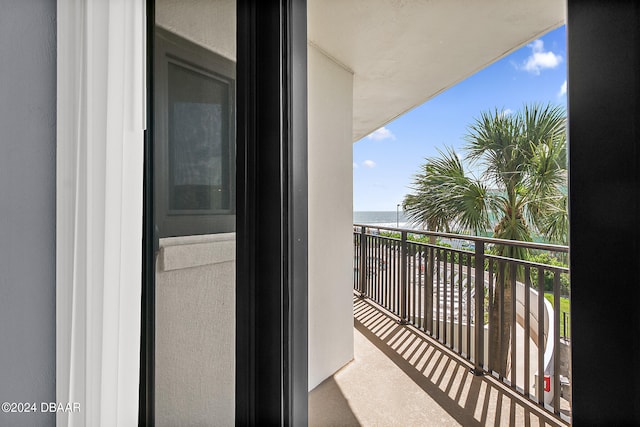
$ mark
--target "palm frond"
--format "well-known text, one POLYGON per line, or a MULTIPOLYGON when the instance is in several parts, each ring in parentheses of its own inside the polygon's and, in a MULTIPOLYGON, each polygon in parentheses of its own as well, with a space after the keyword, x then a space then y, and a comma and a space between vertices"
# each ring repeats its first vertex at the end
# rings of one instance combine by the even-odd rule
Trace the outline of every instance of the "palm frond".
POLYGON ((403 208, 412 222, 430 230, 455 231, 471 230, 475 232, 486 229, 489 223, 488 218, 488 206, 486 200, 487 192, 486 188, 482 183, 467 176, 461 160, 454 150, 446 147, 444 151, 439 151, 440 157, 427 158, 420 174, 416 175, 412 188, 414 192, 406 196, 403 202, 403 208))
MULTIPOLYGON (((454 150, 447 148, 436 157, 427 159, 420 173, 415 177, 412 194, 406 196, 403 206, 412 220, 430 229, 480 232, 487 229, 492 219, 497 221, 494 230, 494 237, 516 240, 531 240, 533 231, 538 232, 553 242, 566 242, 568 226, 566 203, 567 173, 566 126, 565 110, 554 105, 526 104, 521 111, 513 114, 507 114, 497 109, 484 112, 469 126, 466 140, 464 160, 482 167, 481 179, 477 180, 465 174, 463 162, 454 150)), ((512 256, 524 256, 524 251, 516 249, 512 256)))

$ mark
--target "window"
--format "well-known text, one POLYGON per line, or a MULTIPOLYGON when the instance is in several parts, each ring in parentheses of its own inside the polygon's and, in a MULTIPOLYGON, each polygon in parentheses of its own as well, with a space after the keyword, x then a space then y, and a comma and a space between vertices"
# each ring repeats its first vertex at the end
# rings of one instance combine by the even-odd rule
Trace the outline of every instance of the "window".
POLYGON ((155 40, 156 44, 155 105, 155 129, 154 164, 156 169, 155 194, 158 238, 164 237, 218 233, 235 231, 235 165, 236 161, 235 142, 235 63, 223 57, 165 30, 157 29, 155 40))

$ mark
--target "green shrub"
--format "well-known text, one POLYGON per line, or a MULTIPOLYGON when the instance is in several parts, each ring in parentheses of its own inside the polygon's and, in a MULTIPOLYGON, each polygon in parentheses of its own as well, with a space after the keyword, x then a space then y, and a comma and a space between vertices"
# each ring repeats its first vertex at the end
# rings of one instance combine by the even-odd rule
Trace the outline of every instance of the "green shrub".
MULTIPOLYGON (((527 261, 529 261, 552 266, 567 267, 566 263, 560 261, 555 257, 547 253, 540 253, 538 254, 529 256, 527 261)), ((568 273, 560 273, 560 294, 563 296, 570 296, 570 279, 568 273)), ((544 274, 544 292, 553 292, 554 272, 545 269, 544 274)), ((533 267, 530 271, 531 284, 536 290, 538 287, 538 269, 533 267)))

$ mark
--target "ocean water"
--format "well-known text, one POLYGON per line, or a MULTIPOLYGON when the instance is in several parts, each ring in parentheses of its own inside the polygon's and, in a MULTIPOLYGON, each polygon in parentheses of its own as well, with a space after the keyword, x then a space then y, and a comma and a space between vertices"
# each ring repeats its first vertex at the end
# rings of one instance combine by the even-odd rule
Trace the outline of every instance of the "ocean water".
MULTIPOLYGON (((357 224, 374 225, 382 227, 400 228, 412 230, 421 230, 419 226, 416 226, 410 222, 406 215, 401 211, 397 212, 393 211, 353 211, 353 223, 357 224)), ((549 243, 541 236, 535 234, 532 236, 534 242, 541 243, 549 243)), ((488 230, 480 235, 488 238, 492 236, 492 230, 488 230)))
MULTIPOLYGON (((361 211, 357 212, 353 211, 353 221, 357 224, 361 224, 384 227, 401 228, 412 230, 420 230, 420 228, 412 224, 403 212, 383 211, 361 211)), ((439 241, 450 244, 453 248, 460 248, 468 250, 473 250, 474 244, 464 240, 440 238, 439 241)))
POLYGON ((413 228, 403 211, 394 212, 396 211, 353 211, 353 222, 359 224, 374 225, 390 227, 405 228, 413 228))

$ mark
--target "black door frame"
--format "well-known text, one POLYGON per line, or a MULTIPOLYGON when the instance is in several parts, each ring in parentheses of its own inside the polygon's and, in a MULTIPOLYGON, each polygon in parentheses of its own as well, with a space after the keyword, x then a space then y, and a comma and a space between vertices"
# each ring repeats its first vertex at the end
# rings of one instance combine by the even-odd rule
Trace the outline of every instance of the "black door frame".
POLYGON ((154 156, 152 131, 154 127, 154 99, 153 95, 154 79, 153 67, 154 61, 155 38, 154 34, 155 22, 155 0, 146 0, 146 103, 146 129, 144 133, 143 203, 142 279, 141 312, 140 371, 138 426, 155 426, 155 420, 155 260, 159 244, 155 226, 154 205, 154 156))
POLYGON ((237 17, 237 87, 238 207, 237 214, 236 397, 236 425, 285 425, 302 426, 307 424, 307 127, 306 0, 238 0, 237 17))
MULTIPOLYGON (((306 0, 237 0, 237 113, 236 334, 236 425, 306 425, 308 380, 307 365, 307 60, 306 0)), ((155 314, 155 256, 158 249, 158 237, 154 226, 153 179, 153 85, 155 0, 147 0, 147 129, 145 133, 142 324, 140 374, 139 425, 154 426, 155 314)))
POLYGON ((640 291, 640 122, 640 2, 633 0, 568 0, 568 91, 570 178, 570 220, 571 276, 573 425, 640 425, 640 291))

